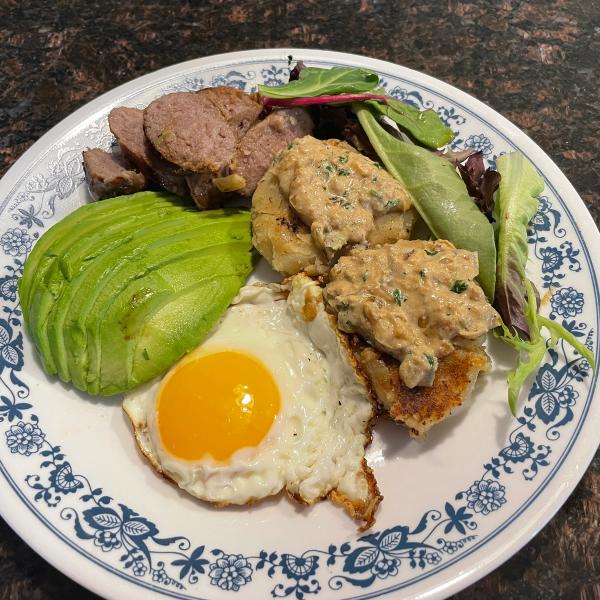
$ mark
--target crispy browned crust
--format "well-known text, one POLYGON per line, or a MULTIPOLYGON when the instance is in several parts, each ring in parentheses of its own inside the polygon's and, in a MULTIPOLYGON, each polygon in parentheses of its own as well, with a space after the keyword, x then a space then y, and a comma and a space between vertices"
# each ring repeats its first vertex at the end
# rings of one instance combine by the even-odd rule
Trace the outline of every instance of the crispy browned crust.
POLYGON ((405 386, 400 378, 398 370, 398 361, 365 344, 358 336, 352 336, 351 343, 354 352, 363 370, 367 374, 383 413, 407 428, 412 436, 424 435, 432 426, 448 417, 454 409, 462 404, 469 396, 480 371, 489 371, 490 361, 483 348, 468 349, 455 349, 453 353, 440 360, 434 382, 431 387, 420 386, 411 389, 405 386))
POLYGON ((375 514, 383 498, 380 492, 375 478, 371 468, 367 465, 366 461, 363 457, 363 472, 366 478, 369 490, 368 496, 365 502, 354 501, 336 490, 332 490, 328 496, 329 500, 342 507, 349 516, 358 521, 363 521, 358 531, 364 531, 372 527, 375 522, 375 514))

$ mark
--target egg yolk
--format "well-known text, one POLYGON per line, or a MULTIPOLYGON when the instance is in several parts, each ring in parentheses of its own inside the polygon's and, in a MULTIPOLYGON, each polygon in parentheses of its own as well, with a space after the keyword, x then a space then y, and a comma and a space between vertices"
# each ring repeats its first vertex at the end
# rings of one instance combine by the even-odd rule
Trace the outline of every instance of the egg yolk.
POLYGON ((161 441, 168 452, 177 457, 188 460, 197 460, 209 453, 216 460, 226 460, 240 448, 257 446, 268 432, 280 408, 280 395, 278 387, 266 367, 256 359, 240 352, 224 351, 202 356, 184 363, 165 380, 160 389, 157 405, 157 423, 161 441))

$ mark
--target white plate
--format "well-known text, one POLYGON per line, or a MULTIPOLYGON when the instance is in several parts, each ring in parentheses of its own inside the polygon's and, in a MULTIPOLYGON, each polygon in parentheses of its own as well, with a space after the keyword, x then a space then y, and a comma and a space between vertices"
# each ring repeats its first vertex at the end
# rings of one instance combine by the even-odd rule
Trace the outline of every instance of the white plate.
POLYGON ((589 345, 595 344, 599 310, 598 272, 589 257, 600 250, 599 233, 579 196, 552 161, 521 131, 487 106, 445 83, 397 65, 353 55, 312 50, 286 49, 242 52, 199 59, 158 71, 115 89, 75 112, 38 141, 0 181, 0 244, 2 249, 0 336, 0 480, 1 514, 26 542, 61 571, 97 593, 110 598, 149 598, 151 594, 183 598, 363 598, 380 596, 441 598, 465 587, 510 557, 545 525, 575 487, 597 449, 600 400, 595 394, 596 380, 582 359, 563 345, 549 357, 523 401, 517 420, 510 417, 506 403, 505 373, 515 357, 492 339, 489 345, 496 367, 479 381, 471 401, 421 442, 410 440, 403 430, 388 423, 378 423, 368 457, 385 496, 374 531, 360 538, 348 517, 328 503, 301 509, 281 496, 248 509, 214 509, 192 499, 155 474, 139 455, 117 399, 91 399, 45 376, 23 331, 14 285, 33 243, 48 227, 88 200, 81 165, 81 150, 90 146, 110 147, 106 116, 115 105, 143 106, 162 93, 227 83, 249 91, 258 81, 274 84, 287 80, 289 53, 315 66, 358 65, 379 72, 389 93, 421 108, 433 108, 456 133, 455 146, 480 148, 491 164, 501 152, 517 150, 525 154, 545 177, 546 190, 530 236, 530 274, 542 292, 555 291, 544 311, 567 325, 589 345))

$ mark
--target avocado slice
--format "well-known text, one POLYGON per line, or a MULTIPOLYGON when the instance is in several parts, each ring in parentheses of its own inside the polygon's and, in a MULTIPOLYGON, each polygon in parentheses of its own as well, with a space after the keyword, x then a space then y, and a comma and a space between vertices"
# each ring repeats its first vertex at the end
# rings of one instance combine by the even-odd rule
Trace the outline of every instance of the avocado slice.
MULTIPOLYGON (((45 319, 39 315, 46 314, 43 308, 33 307, 33 321, 29 318, 32 311, 31 306, 33 301, 42 302, 42 306, 50 307, 60 294, 64 280, 64 274, 60 267, 60 257, 69 247, 83 243, 91 237, 97 230, 106 228, 107 213, 111 215, 111 221, 119 221, 134 213, 139 212, 139 204, 131 202, 129 197, 114 198, 114 210, 110 211, 98 203, 83 206, 52 227, 38 240, 25 264, 24 272, 18 284, 21 308, 28 331, 37 343, 37 331, 35 326, 29 326, 34 322, 45 319), (77 235, 72 234, 75 227, 77 235)), ((159 198, 148 197, 148 192, 138 199, 151 204, 157 202, 164 204, 166 196, 159 198)))
MULTIPOLYGON (((85 205, 49 229, 36 243, 26 262, 23 274, 18 283, 20 302, 26 328, 38 347, 40 342, 37 336, 37 330, 30 319, 32 299, 37 294, 49 294, 45 300, 46 306, 50 306, 60 294, 63 280, 61 272, 56 268, 62 251, 78 239, 70 234, 70 227, 78 225, 84 220, 85 225, 78 230, 82 240, 86 239, 90 231, 100 226, 105 226, 105 218, 102 212, 97 210, 92 211, 87 208, 96 205, 85 205)), ((51 355, 43 352, 42 359, 48 371, 55 375, 56 371, 51 355)), ((115 208, 115 217, 118 218, 124 209, 122 205, 115 208)), ((34 306, 33 313, 34 320, 38 320, 39 310, 34 306)))
POLYGON ((177 218, 155 221, 151 221, 131 234, 123 244, 97 257, 88 268, 79 274, 67 287, 53 309, 49 319, 48 336, 58 364, 64 366, 64 372, 78 389, 87 389, 85 372, 87 368, 87 341, 85 333, 85 318, 97 295, 101 293, 109 280, 118 274, 123 265, 130 264, 136 267, 145 265, 145 256, 148 240, 157 237, 167 253, 171 250, 167 245, 173 230, 179 232, 175 235, 185 239, 189 231, 199 227, 202 220, 192 218, 194 213, 184 211, 177 214, 177 218))
POLYGON ((216 320, 211 314, 220 315, 243 284, 252 267, 253 255, 248 249, 248 242, 239 242, 232 246, 225 257, 219 247, 213 246, 178 263, 169 265, 152 273, 149 278, 162 280, 156 283, 164 289, 163 293, 152 296, 146 293, 148 282, 144 281, 141 288, 134 282, 123 292, 107 314, 100 332, 101 369, 98 394, 114 393, 138 385, 164 372, 187 351, 198 345, 198 340, 204 338, 216 320), (148 323, 157 319, 162 328, 170 332, 169 342, 152 345, 152 359, 148 360, 150 348, 148 344, 137 351, 141 344, 146 344, 147 334, 143 334, 148 323), (142 301, 136 304, 129 301, 141 290, 142 301), (193 303, 203 305, 202 318, 194 317, 199 312, 193 303))
POLYGON ((57 244, 69 245, 81 238, 86 237, 88 232, 99 221, 105 223, 106 213, 110 213, 113 220, 118 219, 122 211, 139 210, 137 201, 152 202, 164 201, 165 198, 176 198, 168 194, 159 194, 152 192, 141 192, 133 195, 117 197, 106 201, 87 204, 72 212, 45 232, 36 243, 27 259, 23 274, 18 284, 21 309, 25 320, 29 318, 29 293, 38 282, 45 268, 41 266, 41 262, 53 263, 60 255, 57 244), (64 234, 78 227, 79 238, 64 234))
POLYGON ((226 308, 251 271, 256 255, 251 250, 249 211, 235 210, 198 211, 167 194, 144 192, 81 207, 45 233, 26 262, 19 290, 26 323, 47 370, 91 393, 111 394, 124 391, 165 371, 188 350, 198 345, 226 308))
MULTIPOLYGON (((232 214, 225 219, 226 212, 218 211, 221 218, 216 221, 212 219, 200 227, 200 220, 194 230, 180 231, 167 238, 161 238, 147 245, 143 261, 122 262, 103 283, 102 289, 85 308, 77 311, 81 318, 73 327, 76 333, 83 332, 82 323, 85 327, 87 365, 79 364, 82 368, 76 377, 82 377, 87 366, 86 388, 95 391, 95 382, 100 372, 100 363, 104 361, 99 349, 100 327, 104 328, 116 318, 119 323, 123 321, 121 315, 110 316, 109 312, 125 286, 133 282, 133 288, 125 298, 125 308, 130 310, 132 305, 144 304, 163 293, 170 294, 171 289, 162 287, 161 271, 172 266, 176 269, 181 262, 196 255, 201 255, 212 246, 214 254, 218 249, 222 263, 232 251, 232 234, 238 238, 245 237, 246 255, 251 245, 247 213, 232 214)), ((194 281, 194 273, 183 275, 190 281, 194 281)), ((219 267, 218 261, 212 266, 217 271, 219 267)))
MULTIPOLYGON (((44 363, 52 362, 54 368, 48 370, 60 376, 63 381, 69 381, 69 376, 64 365, 60 360, 60 355, 50 351, 47 331, 52 325, 52 317, 63 295, 63 288, 78 271, 90 265, 95 252, 106 251, 108 247, 125 243, 131 233, 146 223, 155 221, 157 217, 156 212, 163 217, 172 212, 182 212, 189 209, 179 201, 175 201, 173 196, 164 196, 157 198, 149 198, 145 195, 114 213, 107 211, 95 211, 95 219, 88 220, 82 229, 78 228, 74 231, 62 229, 62 237, 47 251, 48 259, 40 264, 40 275, 35 277, 39 284, 33 286, 29 296, 31 317, 29 321, 31 334, 39 349, 44 363), (99 239, 106 243, 99 244, 99 239)), ((75 211, 87 212, 87 205, 75 211)))

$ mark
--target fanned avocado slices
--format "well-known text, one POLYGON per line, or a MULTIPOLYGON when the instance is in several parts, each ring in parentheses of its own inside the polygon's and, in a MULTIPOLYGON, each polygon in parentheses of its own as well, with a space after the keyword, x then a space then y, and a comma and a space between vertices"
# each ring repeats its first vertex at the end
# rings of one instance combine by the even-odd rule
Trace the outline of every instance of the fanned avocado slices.
POLYGON ((249 211, 234 209, 220 209, 200 212, 174 196, 156 192, 141 192, 80 207, 46 232, 40 239, 26 262, 19 292, 26 328, 33 340, 47 372, 91 394, 110 395, 127 391, 163 373, 184 354, 202 342, 246 280, 256 260, 251 243, 249 211))

